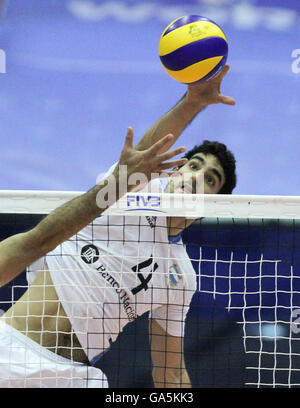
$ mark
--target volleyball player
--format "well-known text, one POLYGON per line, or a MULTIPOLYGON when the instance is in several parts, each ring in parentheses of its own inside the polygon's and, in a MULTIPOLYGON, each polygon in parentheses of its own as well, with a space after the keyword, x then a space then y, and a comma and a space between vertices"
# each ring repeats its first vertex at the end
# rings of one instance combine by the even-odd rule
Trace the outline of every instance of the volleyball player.
MULTIPOLYGON (((190 381, 184 365, 183 350, 184 321, 191 298, 195 290, 195 275, 190 261, 183 246, 179 233, 187 224, 185 220, 143 217, 102 217, 95 220, 94 224, 85 227, 102 212, 96 206, 96 196, 102 190, 103 184, 56 210, 31 231, 10 238, 0 243, 0 274, 1 284, 7 283, 37 259, 44 257, 42 261, 32 265, 28 274, 29 289, 0 319, 0 386, 8 387, 107 387, 107 381, 103 373, 90 365, 96 362, 116 338, 126 324, 144 312, 150 311, 150 328, 154 383, 158 387, 189 387, 190 381)), ((205 148, 196 149, 191 158, 165 162, 184 149, 168 150, 194 116, 207 105, 214 103, 235 104, 231 98, 223 96, 220 91, 221 80, 227 71, 227 66, 220 76, 207 84, 190 87, 184 98, 149 130, 134 149, 132 145, 132 129, 128 129, 126 141, 120 160, 106 176, 107 184, 113 176, 118 180, 119 164, 127 164, 130 174, 143 171, 150 179, 150 173, 159 172, 176 165, 182 175, 188 171, 192 183, 197 174, 204 173, 205 193, 219 193, 227 182, 226 159, 222 165, 218 157, 218 148, 211 153, 205 148), (174 136, 163 137, 168 129, 172 129, 174 136)), ((168 189, 175 192, 182 187, 179 178, 168 189)), ((159 181, 153 180, 154 187, 160 192, 162 187, 159 181)), ((224 157, 223 144, 221 150, 224 157)))

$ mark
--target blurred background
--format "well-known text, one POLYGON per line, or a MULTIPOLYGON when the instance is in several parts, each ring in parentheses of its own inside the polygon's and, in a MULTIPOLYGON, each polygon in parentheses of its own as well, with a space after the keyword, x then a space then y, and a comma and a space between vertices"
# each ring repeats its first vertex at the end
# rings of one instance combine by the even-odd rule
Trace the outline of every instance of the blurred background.
POLYGON ((0 30, 0 48, 6 53, 6 74, 0 74, 0 138, 1 144, 0 189, 63 190, 86 190, 94 184, 97 176, 118 159, 127 126, 133 126, 136 142, 155 120, 172 107, 185 92, 185 86, 171 79, 162 68, 158 56, 158 41, 163 30, 173 19, 186 14, 200 14, 215 20, 224 30, 229 42, 229 61, 231 69, 223 84, 223 92, 236 98, 237 106, 231 107, 218 105, 208 108, 187 128, 182 139, 189 149, 206 138, 224 142, 237 156, 239 182, 235 194, 298 195, 300 190, 299 167, 300 145, 299 141, 300 117, 300 72, 299 50, 300 46, 300 2, 296 0, 118 0, 3 0, 0 30))

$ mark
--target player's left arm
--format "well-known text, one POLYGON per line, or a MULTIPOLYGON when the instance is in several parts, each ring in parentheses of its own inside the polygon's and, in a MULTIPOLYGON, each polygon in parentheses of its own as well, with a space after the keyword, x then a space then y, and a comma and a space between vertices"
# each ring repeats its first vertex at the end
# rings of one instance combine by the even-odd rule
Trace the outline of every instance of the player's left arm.
MULTIPOLYGON (((99 216, 111 205, 119 199, 121 194, 131 190, 133 186, 129 185, 120 193, 120 180, 120 171, 118 165, 112 174, 104 181, 87 192, 55 209, 36 226, 32 230, 9 237, 0 243, 0 287, 8 283, 17 276, 29 265, 46 254, 71 237, 99 216), (105 198, 108 194, 106 186, 116 186, 111 201, 105 200, 101 203, 100 192, 105 198)), ((162 140, 143 151, 137 151, 133 146, 133 128, 128 128, 123 149, 120 156, 119 165, 127 165, 128 176, 141 172, 150 180, 153 173, 158 174, 181 163, 183 159, 171 160, 175 156, 183 152, 185 148, 172 149, 162 155, 157 153, 163 145, 173 139, 173 135, 166 135, 162 140)))
MULTIPOLYGON (((224 77, 229 70, 229 65, 226 65, 219 75, 207 82, 200 83, 189 85, 186 93, 181 99, 170 111, 165 114, 150 127, 136 146, 137 151, 146 149, 154 143, 161 139, 166 133, 172 133, 174 136, 173 144, 178 139, 183 131, 187 126, 197 115, 202 110, 209 105, 222 103, 228 105, 235 105, 235 101, 232 97, 224 95, 221 91, 221 85, 224 77)), ((162 153, 172 145, 165 145, 159 153, 162 153)))
POLYGON ((153 369, 152 373, 154 384, 156 388, 190 388, 191 384, 190 379, 185 366, 183 347, 183 338, 179 337, 171 336, 159 325, 155 319, 151 318, 149 322, 149 327, 151 350, 151 354, 153 365, 153 369))

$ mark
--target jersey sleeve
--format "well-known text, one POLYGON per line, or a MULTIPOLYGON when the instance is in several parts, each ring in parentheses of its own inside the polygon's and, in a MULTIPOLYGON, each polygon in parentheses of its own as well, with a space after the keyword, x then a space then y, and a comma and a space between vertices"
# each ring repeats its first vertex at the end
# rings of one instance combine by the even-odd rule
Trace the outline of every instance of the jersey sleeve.
POLYGON ((173 300, 172 304, 164 305, 158 308, 151 311, 150 317, 155 319, 157 322, 169 335, 177 337, 184 337, 185 323, 186 317, 189 307, 191 300, 195 291, 195 287, 191 288, 182 288, 177 290, 176 298, 173 300))
POLYGON ((97 177, 96 180, 96 184, 100 184, 100 183, 111 175, 115 169, 116 165, 117 167, 118 162, 115 163, 110 167, 108 171, 104 173, 100 173, 97 177))
POLYGON ((26 272, 26 278, 29 286, 31 285, 42 270, 44 270, 44 269, 46 265, 46 257, 43 257, 37 260, 29 266, 27 267, 26 272))
POLYGON ((175 264, 169 268, 169 273, 168 278, 171 285, 174 296, 170 294, 170 303, 166 305, 163 305, 151 311, 150 317, 155 319, 160 326, 171 336, 182 337, 184 336, 186 316, 189 309, 192 298, 196 290, 196 274, 184 247, 181 240, 181 244, 170 244, 171 250, 175 264))
POLYGON ((177 337, 184 337, 185 323, 186 315, 189 309, 189 306, 173 305, 164 305, 152 311, 150 317, 156 320, 157 322, 169 335, 177 337))
MULTIPOLYGON (((158 178, 151 180, 148 184, 134 190, 134 192, 139 192, 148 193, 146 192, 153 193, 160 193, 163 191, 163 187, 166 183, 167 182, 163 179, 158 178)), ((118 163, 118 161, 111 166, 107 172, 99 174, 96 179, 96 184, 100 184, 100 183, 111 175, 115 169, 118 163)))

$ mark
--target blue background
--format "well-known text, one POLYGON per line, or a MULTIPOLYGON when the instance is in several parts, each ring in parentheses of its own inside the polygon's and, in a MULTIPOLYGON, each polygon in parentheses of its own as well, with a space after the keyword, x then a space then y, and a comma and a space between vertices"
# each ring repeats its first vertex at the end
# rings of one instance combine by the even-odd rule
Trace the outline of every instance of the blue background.
POLYGON ((229 41, 229 61, 231 69, 223 84, 223 92, 236 98, 237 106, 231 107, 219 105, 207 108, 186 130, 178 145, 185 144, 188 149, 205 138, 223 141, 235 154, 238 161, 238 185, 234 193, 253 194, 298 195, 300 186, 299 172, 300 74, 292 73, 292 51, 300 48, 300 3, 296 0, 253 1, 223 0, 106 1, 86 0, 11 0, 5 2, 0 28, 0 48, 6 52, 6 74, 0 74, 0 138, 1 144, 0 189, 86 190, 94 184, 98 173, 105 171, 119 156, 127 126, 133 126, 136 142, 156 119, 172 107, 185 92, 185 86, 171 79, 161 67, 157 52, 159 38, 166 25, 179 16, 196 13, 212 18, 224 29, 229 41))

